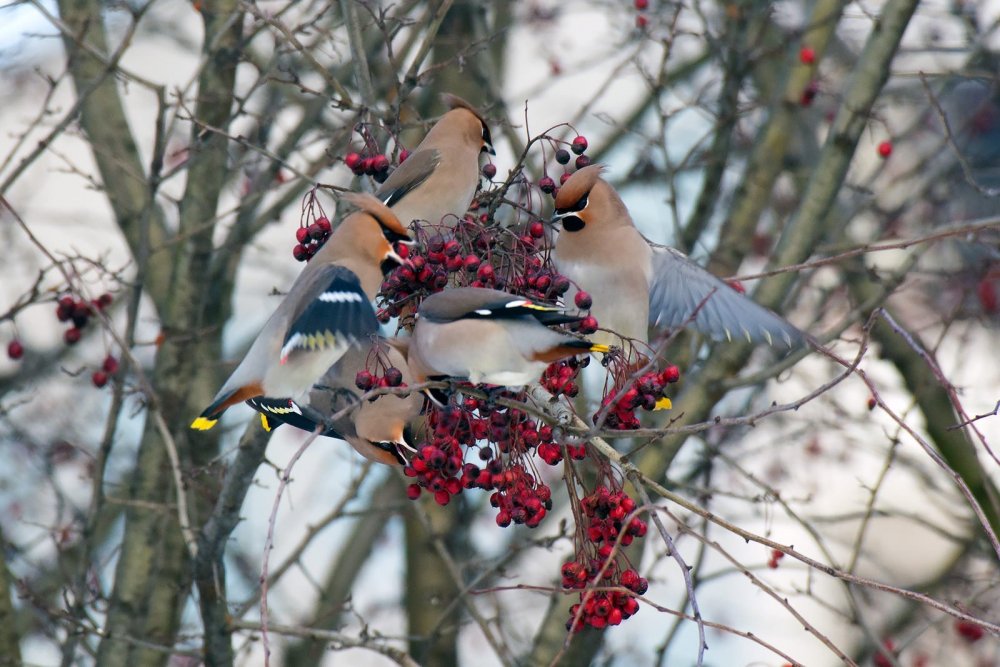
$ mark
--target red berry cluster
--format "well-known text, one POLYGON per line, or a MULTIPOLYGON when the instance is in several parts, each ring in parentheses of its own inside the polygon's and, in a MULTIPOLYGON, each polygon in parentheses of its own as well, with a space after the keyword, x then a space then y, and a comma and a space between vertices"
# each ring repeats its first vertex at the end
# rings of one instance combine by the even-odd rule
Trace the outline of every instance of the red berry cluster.
POLYGON ((93 372, 91 379, 95 387, 101 388, 106 385, 110 377, 117 373, 120 367, 118 359, 115 356, 108 354, 104 360, 100 369, 93 372))
MULTIPOLYGON (((571 176, 568 165, 572 159, 571 151, 578 156, 575 160, 574 166, 578 170, 592 163, 590 157, 584 154, 589 145, 588 140, 583 135, 577 135, 570 144, 570 150, 563 148, 558 148, 554 154, 556 162, 564 167, 564 172, 560 178, 559 185, 563 184, 571 176)), ((558 193, 558 188, 554 179, 546 174, 538 182, 539 189, 544 193, 554 197, 558 193)))
POLYGON ((783 552, 776 549, 771 549, 770 557, 767 564, 770 569, 777 569, 779 562, 785 555, 783 552))
POLYGON ((577 445, 567 444, 562 446, 553 442, 546 442, 538 445, 536 452, 540 458, 548 464, 554 466, 563 460, 564 456, 563 448, 565 448, 565 454, 572 460, 579 461, 585 459, 587 455, 586 443, 577 445))
POLYGON ((491 477, 491 485, 496 489, 490 498, 491 506, 498 509, 496 520, 497 526, 506 527, 512 523, 525 525, 530 528, 537 527, 551 508, 551 489, 545 484, 540 482, 521 465, 514 465, 491 477))
POLYGON ((626 391, 622 392, 617 387, 603 396, 601 409, 592 417, 595 425, 603 414, 605 428, 617 430, 629 430, 639 428, 641 424, 636 414, 638 407, 648 411, 654 410, 661 399, 665 397, 664 390, 668 384, 676 382, 679 378, 679 370, 676 366, 670 365, 660 372, 650 371, 639 377, 626 391), (620 392, 621 396, 615 400, 620 392))
MULTIPOLYGON (((575 559, 562 566, 562 587, 572 590, 583 590, 593 586, 620 586, 638 595, 644 594, 648 588, 648 581, 627 565, 626 557, 614 547, 621 535, 620 545, 627 546, 647 533, 647 524, 636 517, 626 520, 636 507, 634 501, 620 489, 614 490, 602 485, 597 487, 594 492, 580 500, 584 518, 584 547, 579 549, 575 559)), ((571 607, 567 629, 577 631, 586 626, 602 628, 608 625, 617 625, 637 612, 639 607, 637 600, 632 595, 617 591, 607 592, 582 592, 581 602, 571 607)))
POLYGON ((293 249, 293 256, 298 261, 307 261, 313 257, 330 235, 332 228, 329 219, 325 216, 320 216, 311 223, 301 225, 296 231, 296 244, 293 249))
POLYGON ((490 498, 491 505, 497 509, 496 523, 502 528, 513 523, 536 528, 551 508, 551 489, 537 478, 527 456, 533 449, 552 444, 553 432, 550 426, 540 425, 518 409, 498 409, 488 402, 469 397, 462 404, 430 409, 428 416, 429 439, 425 444, 417 447, 417 453, 404 469, 404 474, 417 480, 408 489, 409 498, 419 497, 422 489, 429 489, 439 504, 444 505, 464 489, 477 488, 493 492, 490 498), (473 463, 463 463, 463 446, 467 452, 477 446, 482 467, 473 463))
POLYGON ((83 330, 89 322, 91 316, 98 310, 102 310, 112 303, 113 298, 109 293, 104 293, 100 297, 89 302, 85 300, 75 298, 70 295, 64 295, 58 299, 56 310, 57 319, 61 322, 71 322, 72 326, 64 332, 64 341, 69 345, 74 345, 80 340, 83 330))
POLYGON ((439 291, 450 285, 503 289, 535 299, 553 301, 565 294, 571 287, 570 280, 555 271, 542 252, 540 240, 544 238, 544 224, 538 220, 531 221, 520 229, 486 225, 485 215, 476 216, 470 213, 463 217, 448 236, 426 229, 416 231, 416 244, 404 250, 405 264, 394 269, 385 279, 380 290, 382 307, 379 314, 384 321, 406 312, 426 296, 439 291))
MULTIPOLYGON (((374 178, 379 183, 384 182, 389 175, 390 161, 386 155, 380 153, 371 155, 352 152, 347 154, 344 158, 345 165, 357 176, 368 175, 374 178)), ((404 160, 407 155, 405 149, 400 156, 400 163, 404 160)))
POLYGON ((372 390, 373 388, 388 387, 396 387, 407 386, 403 382, 402 372, 396 367, 390 366, 385 368, 381 374, 367 370, 360 371, 356 374, 355 381, 356 386, 361 390, 365 392, 372 390))
MULTIPOLYGON (((611 489, 603 485, 597 487, 594 492, 581 500, 581 505, 588 520, 586 535, 588 541, 596 545, 604 544, 601 548, 602 556, 607 557, 620 532, 629 513, 635 510, 635 503, 624 491, 611 489), (603 553, 606 546, 608 554, 603 553)), ((629 522, 621 540, 621 546, 629 546, 635 537, 643 537, 647 531, 646 522, 634 517, 629 522)))
POLYGON ((546 390, 554 396, 565 395, 571 398, 577 397, 579 391, 579 387, 576 381, 580 369, 589 365, 590 356, 583 357, 572 357, 549 365, 542 375, 540 383, 546 390))

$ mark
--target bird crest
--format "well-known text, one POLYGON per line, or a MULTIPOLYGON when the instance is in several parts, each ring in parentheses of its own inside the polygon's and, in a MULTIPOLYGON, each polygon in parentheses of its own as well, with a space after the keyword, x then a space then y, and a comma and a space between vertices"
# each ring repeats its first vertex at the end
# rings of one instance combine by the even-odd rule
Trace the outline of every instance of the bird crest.
POLYGON ((604 166, 595 164, 578 170, 567 180, 559 190, 554 203, 556 211, 570 210, 579 201, 590 192, 599 179, 604 166))
POLYGON ((339 198, 354 206, 363 212, 368 214, 376 220, 380 226, 396 235, 411 239, 411 233, 402 224, 396 215, 381 201, 373 195, 362 192, 343 192, 339 198))

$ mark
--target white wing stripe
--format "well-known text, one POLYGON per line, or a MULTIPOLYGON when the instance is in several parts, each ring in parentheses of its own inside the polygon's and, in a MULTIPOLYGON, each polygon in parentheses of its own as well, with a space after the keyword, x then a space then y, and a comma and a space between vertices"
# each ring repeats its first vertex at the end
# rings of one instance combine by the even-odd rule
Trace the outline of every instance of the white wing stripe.
POLYGON ((346 303, 357 302, 359 303, 363 301, 362 295, 356 292, 337 291, 335 292, 324 292, 318 297, 320 301, 331 303, 346 303))

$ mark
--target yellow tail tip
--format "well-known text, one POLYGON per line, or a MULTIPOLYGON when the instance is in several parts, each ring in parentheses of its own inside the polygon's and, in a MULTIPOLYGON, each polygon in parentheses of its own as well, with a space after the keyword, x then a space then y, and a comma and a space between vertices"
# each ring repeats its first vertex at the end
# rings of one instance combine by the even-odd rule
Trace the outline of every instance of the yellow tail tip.
POLYGON ((657 400, 657 401, 654 407, 654 411, 664 410, 668 410, 672 408, 672 401, 668 398, 664 397, 657 400))
POLYGON ((592 344, 589 351, 594 352, 607 353, 611 349, 609 345, 601 344, 592 344))
POLYGON ((203 431, 208 430, 214 427, 218 420, 216 419, 210 419, 200 416, 192 422, 190 426, 191 429, 203 431))

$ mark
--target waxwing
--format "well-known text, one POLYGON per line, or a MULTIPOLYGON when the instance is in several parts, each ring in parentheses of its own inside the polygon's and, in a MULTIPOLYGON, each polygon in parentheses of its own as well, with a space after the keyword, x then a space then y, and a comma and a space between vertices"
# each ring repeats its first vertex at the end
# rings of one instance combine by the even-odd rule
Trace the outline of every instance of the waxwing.
POLYGON ((251 405, 260 411, 265 429, 270 430, 281 424, 287 424, 306 431, 315 431, 321 420, 324 425, 320 435, 346 440, 358 453, 370 460, 387 465, 403 465, 413 449, 407 438, 408 425, 419 416, 424 402, 423 395, 416 391, 408 395, 386 394, 370 399, 361 399, 366 392, 358 387, 356 381, 359 373, 379 366, 399 370, 402 385, 411 385, 413 381, 405 354, 408 345, 405 340, 378 338, 367 346, 350 348, 316 383, 305 406, 288 409, 286 405, 262 403, 257 398, 250 401, 251 405))
POLYGON ((474 196, 480 177, 479 158, 481 153, 495 154, 489 129, 481 115, 471 105, 455 96, 447 95, 443 98, 451 109, 441 117, 407 159, 392 172, 376 193, 377 197, 393 210, 405 226, 416 220, 425 225, 453 228, 457 220, 466 213, 474 196))
POLYGON ((533 302, 523 297, 491 289, 463 287, 446 290, 427 297, 418 310, 409 351, 410 369, 418 382, 447 377, 501 386, 520 387, 538 380, 547 365, 563 358, 589 352, 607 352, 608 348, 548 327, 581 319, 555 306, 533 302))
MULTIPOLYGON (((610 330, 643 346, 648 343, 648 326, 675 328, 690 322, 695 329, 716 339, 742 338, 790 347, 801 343, 804 336, 798 329, 771 311, 759 305, 698 265, 676 249, 651 243, 639 233, 618 193, 600 176, 601 166, 591 165, 576 171, 561 187, 556 197, 553 222, 562 226, 555 243, 553 258, 557 270, 572 280, 578 289, 589 293, 593 303, 591 311, 601 328, 610 330)), ((593 338, 605 344, 621 344, 618 336, 600 330, 593 338)), ((575 288, 566 298, 574 298, 575 288)))
POLYGON ((389 239, 409 238, 409 233, 389 209, 371 195, 350 193, 341 197, 360 209, 346 216, 303 270, 251 346, 244 358, 217 394, 214 400, 190 426, 198 431, 212 428, 226 408, 245 400, 264 415, 269 410, 300 411, 297 402, 305 398, 317 380, 352 346, 365 346, 379 327, 371 302, 382 281, 382 264, 387 260, 402 264, 389 239))

